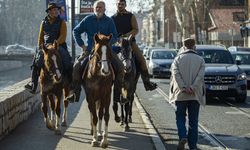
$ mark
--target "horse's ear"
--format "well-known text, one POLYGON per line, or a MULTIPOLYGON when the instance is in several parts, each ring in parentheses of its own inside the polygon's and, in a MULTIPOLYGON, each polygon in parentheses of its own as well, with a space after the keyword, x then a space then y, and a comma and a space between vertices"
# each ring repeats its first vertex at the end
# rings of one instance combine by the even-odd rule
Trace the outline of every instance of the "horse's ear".
POLYGON ((109 36, 108 34, 108 39, 111 40, 112 38, 112 34, 110 34, 109 36))
POLYGON ((94 36, 94 40, 98 43, 100 40, 99 36, 97 35, 99 34, 95 34, 94 36))

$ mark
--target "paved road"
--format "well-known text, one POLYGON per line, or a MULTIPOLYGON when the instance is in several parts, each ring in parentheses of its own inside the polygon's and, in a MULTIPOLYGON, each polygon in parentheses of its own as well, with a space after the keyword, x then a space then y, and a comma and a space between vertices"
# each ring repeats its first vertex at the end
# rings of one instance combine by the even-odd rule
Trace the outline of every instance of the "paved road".
MULTIPOLYGON (((222 101, 217 100, 219 99, 212 99, 208 100, 208 103, 205 108, 201 108, 200 115, 200 124, 209 131, 208 132, 216 136, 227 148, 232 149, 237 149, 250 150, 250 100, 249 96, 247 102, 242 104, 236 103, 233 99, 229 99, 222 101), (232 106, 226 104, 231 102, 232 106), (245 112, 240 111, 238 108, 239 108, 245 112)), ((173 106, 168 103, 168 93, 169 79, 154 79, 152 80, 158 83, 159 87, 156 91, 150 92, 145 93, 145 90, 141 87, 142 83, 140 81, 137 89, 137 93, 140 98, 141 102, 148 114, 149 114, 153 124, 156 128, 165 143, 166 149, 175 149, 178 142, 177 131, 175 121, 175 112, 173 106)), ((198 147, 201 149, 221 149, 210 140, 204 131, 199 131, 199 140, 198 147)), ((250 95, 249 90, 247 95, 250 95)))
MULTIPOLYGON (((43 122, 42 114, 40 110, 36 111, 29 119, 20 125, 12 132, 0 142, 0 149, 3 150, 55 150, 53 149, 62 150, 78 150, 82 149, 87 150, 97 149, 91 147, 90 143, 92 138, 90 134, 90 126, 89 113, 86 102, 83 96, 81 102, 72 104, 69 107, 69 125, 67 128, 63 128, 63 132, 62 136, 54 135, 54 133, 46 128, 43 122)), ((122 128, 119 124, 115 123, 113 113, 110 109, 109 139, 108 137, 109 145, 108 149, 123 150, 154 150, 155 147, 149 135, 136 106, 134 104, 133 111, 133 122, 130 126, 130 131, 125 133, 122 128)))

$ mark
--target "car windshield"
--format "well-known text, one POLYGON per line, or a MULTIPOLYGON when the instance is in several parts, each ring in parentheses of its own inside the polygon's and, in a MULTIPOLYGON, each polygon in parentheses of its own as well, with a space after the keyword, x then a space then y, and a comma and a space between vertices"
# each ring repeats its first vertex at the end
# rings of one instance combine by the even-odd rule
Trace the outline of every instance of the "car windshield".
POLYGON ((205 63, 209 63, 226 64, 234 64, 234 60, 233 60, 232 56, 229 51, 221 50, 198 50, 198 54, 204 58, 205 62, 205 63))
POLYGON ((153 51, 152 55, 152 59, 174 59, 176 55, 176 53, 175 52, 167 51, 153 51))
POLYGON ((237 47, 238 51, 250 51, 250 48, 242 47, 238 47, 238 49, 237 47))
POLYGON ((250 54, 232 54, 232 55, 234 59, 234 60, 238 60, 242 63, 240 64, 250 65, 250 54))

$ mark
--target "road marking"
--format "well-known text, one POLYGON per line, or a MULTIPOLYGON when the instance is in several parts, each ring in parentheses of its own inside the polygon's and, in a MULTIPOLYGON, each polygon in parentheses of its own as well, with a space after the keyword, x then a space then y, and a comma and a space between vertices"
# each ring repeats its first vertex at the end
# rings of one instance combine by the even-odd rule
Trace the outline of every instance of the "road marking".
MULTIPOLYGON (((211 142, 220 149, 223 150, 228 150, 228 148, 214 135, 207 129, 202 125, 199 122, 198 126, 199 124, 199 130, 204 132, 208 139, 209 137, 210 141, 211 142)), ((169 98, 169 97, 163 90, 158 87, 156 90, 160 93, 171 106, 176 110, 176 106, 172 103, 170 103, 169 98)))
POLYGON ((135 92, 135 97, 134 102, 135 102, 141 116, 146 128, 147 129, 150 136, 155 146, 155 149, 158 150, 166 150, 165 146, 162 141, 158 133, 152 124, 145 110, 141 104, 139 99, 141 99, 136 94, 135 92))

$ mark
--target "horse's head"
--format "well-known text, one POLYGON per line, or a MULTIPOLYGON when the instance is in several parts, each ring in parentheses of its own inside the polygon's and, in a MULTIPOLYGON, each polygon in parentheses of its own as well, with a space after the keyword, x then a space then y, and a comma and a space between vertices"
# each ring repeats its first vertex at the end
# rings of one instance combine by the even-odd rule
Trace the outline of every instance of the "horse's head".
POLYGON ((97 73, 102 74, 100 75, 106 76, 112 73, 110 69, 111 57, 112 59, 111 50, 110 41, 112 37, 112 35, 107 36, 100 34, 95 34, 94 39, 95 43, 94 48, 93 59, 92 59, 94 63, 92 67, 92 74, 97 73))
POLYGON ((132 35, 128 36, 130 37, 124 38, 125 37, 121 38, 120 39, 121 50, 119 56, 119 57, 122 61, 124 65, 125 69, 125 72, 128 73, 132 70, 132 65, 133 67, 132 60, 132 50, 131 45, 132 35))
POLYGON ((44 61, 44 66, 46 71, 49 75, 53 81, 53 82, 57 83, 61 82, 62 76, 62 62, 61 57, 59 53, 59 48, 57 43, 56 40, 53 44, 43 45, 44 61))

